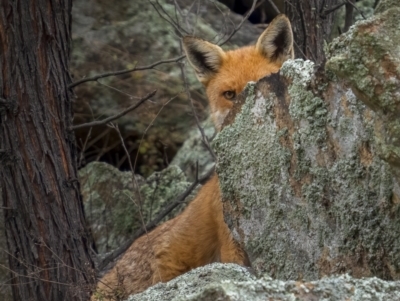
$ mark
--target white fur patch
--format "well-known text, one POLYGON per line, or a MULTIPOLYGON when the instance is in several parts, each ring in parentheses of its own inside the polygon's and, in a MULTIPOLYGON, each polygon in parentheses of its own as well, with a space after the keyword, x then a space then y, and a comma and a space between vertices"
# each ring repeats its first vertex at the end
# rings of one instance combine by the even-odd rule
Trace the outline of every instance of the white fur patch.
POLYGON ((224 110, 226 111, 218 111, 214 112, 211 114, 217 131, 221 131, 222 127, 222 125, 226 117, 229 112, 229 110, 224 110))

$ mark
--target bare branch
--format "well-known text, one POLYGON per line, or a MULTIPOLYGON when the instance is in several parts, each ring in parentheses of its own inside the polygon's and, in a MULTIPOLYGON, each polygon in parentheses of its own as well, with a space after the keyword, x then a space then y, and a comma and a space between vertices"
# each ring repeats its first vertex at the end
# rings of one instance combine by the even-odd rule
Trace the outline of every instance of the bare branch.
POLYGON ((365 15, 363 13, 352 1, 348 0, 346 0, 346 3, 350 5, 358 11, 365 21, 366 18, 367 19, 365 15))
POLYGON ((162 5, 161 5, 157 0, 155 5, 153 2, 149 0, 149 2, 153 7, 159 16, 171 25, 176 31, 179 35, 181 37, 183 36, 182 31, 187 35, 188 33, 186 30, 177 23, 175 23, 173 19, 165 10, 162 5), (157 4, 158 5, 160 9, 160 10, 157 8, 156 5, 157 4), (159 11, 162 10, 163 14, 159 11))
POLYGON ((143 204, 141 195, 140 190, 140 188, 135 175, 135 169, 132 164, 131 158, 121 133, 118 127, 118 125, 110 124, 110 127, 115 129, 117 132, 121 142, 123 148, 127 157, 128 161, 131 171, 132 179, 132 183, 135 189, 136 198, 140 202, 137 204, 139 208, 139 213, 142 224, 142 225, 147 233, 145 226, 143 215, 142 204, 143 204))
POLYGON ((70 84, 68 87, 70 89, 75 87, 83 83, 91 81, 96 81, 99 79, 108 77, 113 76, 126 74, 132 72, 146 70, 153 69, 153 68, 162 64, 175 63, 181 60, 185 57, 183 54, 182 56, 170 59, 165 60, 161 60, 149 65, 145 66, 134 67, 134 68, 104 73, 82 79, 70 84))
POLYGON ((156 90, 155 90, 142 98, 135 104, 130 106, 124 110, 117 114, 104 119, 99 121, 95 121, 78 125, 72 126, 71 129, 74 130, 87 127, 91 127, 106 124, 123 116, 139 107, 142 104, 147 100, 152 97, 156 94, 156 90))
POLYGON ((150 222, 136 232, 131 239, 115 250, 109 254, 104 258, 99 260, 98 270, 102 270, 111 262, 126 251, 134 241, 147 232, 151 230, 156 227, 159 222, 173 210, 181 204, 185 202, 184 201, 196 187, 199 184, 206 182, 214 172, 214 166, 204 176, 200 178, 196 177, 195 181, 172 203, 169 205, 162 211, 150 222))
POLYGON ((281 13, 277 6, 275 4, 272 0, 267 0, 268 2, 272 7, 277 14, 280 14, 281 13))
POLYGON ((346 4, 346 2, 342 2, 344 3, 341 3, 331 8, 325 10, 321 13, 321 17, 323 18, 325 17, 329 14, 335 11, 340 8, 344 5, 346 4))
POLYGON ((221 46, 228 42, 236 32, 240 30, 244 23, 250 16, 253 12, 256 6, 257 0, 253 0, 252 6, 251 7, 244 17, 242 19, 240 23, 234 29, 225 40, 223 40, 220 44, 219 42, 219 46, 221 46))
POLYGON ((183 64, 180 64, 181 73, 185 88, 186 93, 194 115, 195 116, 196 124, 201 134, 203 143, 206 147, 215 160, 216 160, 216 156, 210 145, 207 137, 204 132, 204 129, 201 127, 200 122, 198 117, 192 100, 188 82, 186 76, 186 75, 183 64))
MULTIPOLYGON (((175 58, 165 60, 161 60, 149 65, 136 67, 117 71, 108 72, 100 74, 90 77, 84 78, 75 82, 71 83, 68 87, 70 89, 74 88, 79 85, 91 81, 96 81, 99 79, 108 77, 113 76, 121 75, 137 71, 147 70, 152 69, 157 66, 163 64, 174 63, 178 62, 184 58, 185 58, 185 54, 175 58)), ((229 35, 228 37, 219 44, 221 46, 228 42, 236 32, 240 30, 244 23, 249 17, 254 10, 257 2, 257 0, 253 0, 252 6, 245 16, 243 17, 241 22, 239 23, 229 35)))
POLYGON ((345 24, 343 30, 343 32, 347 32, 352 24, 353 24, 353 18, 354 6, 350 3, 347 1, 346 0, 345 11, 345 24))

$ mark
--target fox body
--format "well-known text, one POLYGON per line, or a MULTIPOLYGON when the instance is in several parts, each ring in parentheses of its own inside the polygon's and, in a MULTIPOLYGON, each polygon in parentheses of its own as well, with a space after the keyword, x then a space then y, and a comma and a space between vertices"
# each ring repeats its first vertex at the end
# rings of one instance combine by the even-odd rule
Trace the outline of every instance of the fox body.
MULTIPOLYGON (((96 291, 92 296, 92 300, 115 300, 126 297, 130 294, 141 292, 150 286, 159 282, 165 282, 194 268, 214 262, 235 263, 246 266, 250 265, 246 253, 234 239, 224 220, 218 176, 215 175, 202 187, 195 198, 181 214, 165 223, 136 240, 108 273, 99 281, 96 291)), ((224 119, 232 107, 235 99, 249 81, 257 81, 262 78, 278 71, 285 60, 293 57, 293 38, 290 23, 286 16, 278 15, 258 39, 256 45, 225 52, 218 46, 194 37, 184 37, 183 44, 188 60, 193 67, 199 80, 204 84, 209 101, 213 121, 217 130, 221 130, 224 119)))

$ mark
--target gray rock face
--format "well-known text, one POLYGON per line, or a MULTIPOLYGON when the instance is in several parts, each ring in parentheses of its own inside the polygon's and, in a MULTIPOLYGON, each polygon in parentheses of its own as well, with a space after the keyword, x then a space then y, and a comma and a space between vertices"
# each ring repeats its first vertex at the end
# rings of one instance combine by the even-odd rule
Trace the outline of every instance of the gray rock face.
MULTIPOLYGON (((92 231, 99 253, 104 253, 114 249, 124 242, 138 230, 142 225, 146 224, 154 218, 160 210, 173 201, 190 186, 183 172, 176 166, 172 165, 161 172, 154 174, 146 179, 136 175, 136 180, 134 181, 131 172, 122 172, 108 164, 100 162, 92 162, 79 171, 79 175, 86 217, 88 223, 92 231)), ((179 213, 183 206, 167 215, 165 219, 169 219, 179 213)), ((188 198, 192 198, 195 191, 188 198)))
POLYGON ((242 99, 248 98, 241 108, 240 101, 234 106, 242 109, 232 124, 226 127, 214 140, 218 159, 217 171, 223 195, 225 219, 237 240, 243 243, 256 270, 267 273, 278 279, 301 279, 314 280, 326 275, 348 273, 356 277, 377 276, 387 279, 400 279, 400 273, 400 204, 396 201, 400 195, 395 176, 386 162, 379 157, 373 135, 375 114, 362 103, 343 83, 335 81, 318 84, 314 81, 313 63, 297 60, 284 63, 279 75, 269 77, 256 84, 250 84, 242 99))
MULTIPOLYGON (((203 139, 201 133, 197 127, 195 127, 188 133, 188 137, 171 162, 172 165, 176 165, 180 167, 185 173, 189 180, 193 181, 196 176, 196 165, 198 166, 198 170, 199 178, 205 174, 214 166, 215 162, 213 157, 210 152, 204 144, 203 139)), ((216 133, 214 126, 212 123, 211 118, 209 118, 201 124, 208 141, 212 141, 216 133)))
POLYGON ((365 21, 359 22, 347 33, 334 41, 329 49, 327 68, 331 70, 339 77, 349 83, 353 91, 364 103, 375 111, 377 116, 374 120, 374 138, 381 157, 389 163, 397 175, 400 184, 400 73, 400 46, 398 42, 400 38, 400 26, 398 19, 400 12, 400 5, 398 1, 381 1, 376 10, 379 14, 365 21))
POLYGON ((233 264, 224 264, 216 263, 195 269, 166 283, 160 283, 151 287, 142 293, 130 296, 126 301, 134 301, 173 300, 189 300, 184 298, 197 295, 201 291, 210 284, 215 283, 219 283, 223 280, 244 281, 256 280, 256 277, 252 275, 243 267, 233 264))
POLYGON ((285 301, 320 301, 324 300, 335 301, 347 300, 352 301, 395 301, 400 300, 400 282, 387 282, 377 278, 355 279, 347 275, 326 278, 311 282, 275 280, 267 276, 257 279, 244 268, 233 264, 220 264, 216 263, 193 270, 167 283, 161 283, 150 288, 143 293, 131 296, 127 301, 151 301, 155 300, 172 301, 250 301, 280 300, 285 301))

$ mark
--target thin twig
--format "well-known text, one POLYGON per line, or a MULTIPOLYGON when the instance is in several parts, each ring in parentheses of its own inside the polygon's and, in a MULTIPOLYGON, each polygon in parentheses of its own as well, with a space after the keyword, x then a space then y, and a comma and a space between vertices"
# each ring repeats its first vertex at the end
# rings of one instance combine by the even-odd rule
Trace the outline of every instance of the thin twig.
POLYGON ((142 207, 143 201, 142 203, 142 198, 140 192, 140 188, 135 175, 135 167, 133 167, 131 159, 130 154, 125 144, 124 139, 118 127, 118 125, 115 125, 111 123, 109 126, 114 129, 115 129, 118 134, 122 146, 127 157, 132 177, 132 183, 135 188, 136 188, 135 193, 136 191, 136 197, 139 202, 139 214, 141 219, 142 225, 143 226, 145 226, 144 221, 142 207))
POLYGON ((219 43, 219 46, 221 46, 228 42, 236 32, 240 30, 244 23, 250 16, 253 12, 255 8, 257 1, 258 0, 253 0, 253 1, 252 5, 250 9, 242 19, 240 23, 234 29, 225 40, 222 41, 224 42, 219 43))
POLYGON ((187 35, 188 33, 184 28, 175 23, 171 16, 166 12, 162 5, 157 1, 156 1, 156 4, 150 1, 151 0, 147 1, 151 4, 156 11, 158 15, 173 27, 179 35, 179 37, 183 37, 182 30, 183 32, 183 33, 187 35), (163 15, 156 6, 157 3, 158 6, 163 13, 163 15))
POLYGON ((101 82, 98 79, 96 82, 103 86, 104 86, 112 90, 122 94, 126 96, 129 96, 131 99, 136 98, 136 97, 126 92, 114 87, 101 82))
POLYGON ((216 156, 210 145, 207 137, 204 132, 204 129, 201 127, 200 122, 198 117, 192 100, 188 82, 186 76, 186 75, 183 64, 180 64, 181 73, 184 84, 185 90, 188 100, 191 105, 192 111, 195 117, 196 124, 201 134, 203 143, 206 147, 215 160, 216 160, 216 156))
POLYGON ((303 29, 303 44, 302 46, 305 53, 307 53, 307 38, 308 34, 307 29, 306 22, 304 18, 305 14, 301 2, 297 2, 299 13, 300 18, 302 27, 303 29))
POLYGON ((300 47, 295 40, 293 40, 294 44, 298 51, 302 54, 304 59, 308 59, 308 58, 301 48, 300 47))
POLYGON ((346 32, 348 31, 350 27, 353 23, 354 17, 353 19, 354 6, 353 6, 348 2, 346 2, 345 9, 345 22, 344 26, 343 31, 346 32))
POLYGON ((280 14, 281 13, 277 6, 275 4, 272 0, 267 0, 277 14, 280 14))
POLYGON ((206 182, 214 172, 214 167, 199 179, 197 175, 195 180, 174 202, 169 205, 162 211, 151 221, 143 227, 137 231, 130 239, 117 249, 109 254, 104 258, 99 260, 98 270, 103 270, 107 265, 126 251, 133 243, 137 239, 148 231, 149 231, 156 227, 159 222, 173 210, 178 206, 183 203, 186 198, 194 189, 197 185, 206 182))
POLYGON ((82 145, 82 149, 79 156, 78 167, 80 167, 82 162, 84 158, 84 154, 87 146, 88 141, 91 135, 92 129, 92 127, 91 127, 88 132, 85 139, 84 143, 82 145))
POLYGON ((367 19, 365 15, 363 13, 353 2, 349 0, 345 0, 347 4, 348 4, 354 7, 360 14, 363 18, 365 20, 367 19))
POLYGON ((340 8, 344 5, 346 4, 346 2, 342 2, 344 3, 341 3, 329 9, 324 10, 321 14, 322 19, 323 18, 327 16, 329 14, 335 11, 340 8))
MULTIPOLYGON (((165 60, 161 60, 149 65, 136 67, 130 69, 126 69, 117 71, 108 72, 85 78, 72 83, 68 86, 69 90, 81 84, 91 81, 96 81, 99 79, 108 77, 112 76, 121 75, 137 71, 147 70, 152 69, 157 66, 163 64, 174 63, 178 62, 184 58, 185 58, 185 54, 175 58, 165 60)), ((249 17, 254 10, 257 1, 253 0, 252 6, 240 23, 238 24, 225 40, 222 41, 219 45, 221 46, 228 42, 237 31, 242 27, 244 23, 249 17)))
POLYGON ((167 106, 172 100, 176 99, 181 92, 172 97, 165 103, 164 103, 155 116, 149 124, 143 133, 141 139, 139 143, 138 150, 136 154, 135 159, 133 166, 133 170, 136 170, 137 163, 139 155, 139 150, 144 139, 144 137, 147 133, 148 131, 153 125, 155 121, 158 117, 166 105, 167 106))
POLYGON ((155 90, 142 98, 135 104, 130 106, 124 110, 117 114, 109 117, 102 120, 96 121, 91 122, 73 126, 71 126, 71 129, 74 130, 87 127, 91 127, 106 124, 121 117, 134 110, 142 104, 147 100, 152 97, 156 94, 156 90, 155 90))
POLYGON ((162 64, 175 63, 181 60, 185 57, 183 54, 182 56, 170 59, 165 60, 161 60, 149 65, 145 66, 134 67, 134 68, 104 73, 82 79, 70 84, 68 87, 70 89, 76 87, 76 86, 86 82, 92 81, 96 81, 99 79, 108 77, 113 76, 126 74, 132 72, 152 69, 157 66, 162 64))

